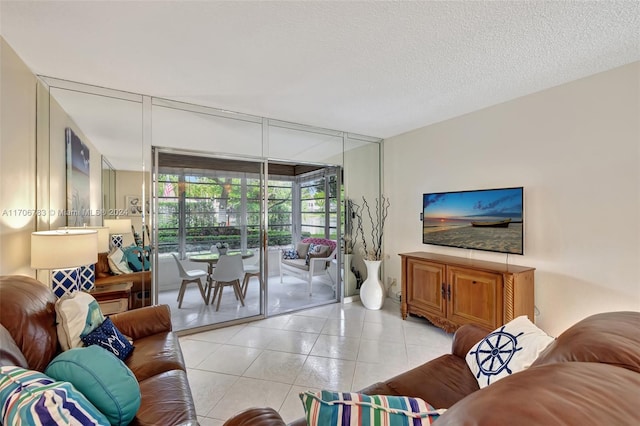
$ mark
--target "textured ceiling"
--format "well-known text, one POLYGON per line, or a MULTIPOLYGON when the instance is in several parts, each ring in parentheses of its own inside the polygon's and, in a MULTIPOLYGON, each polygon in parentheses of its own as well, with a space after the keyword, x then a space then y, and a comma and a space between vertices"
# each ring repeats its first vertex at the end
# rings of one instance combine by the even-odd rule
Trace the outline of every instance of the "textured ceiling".
POLYGON ((327 2, 279 2, 157 1, 117 2, 85 1, 61 2, 1 1, 0 6, 0 31, 34 73, 284 120, 379 137, 388 137, 615 67, 640 60, 640 3, 636 1, 563 2, 557 1, 327 2))

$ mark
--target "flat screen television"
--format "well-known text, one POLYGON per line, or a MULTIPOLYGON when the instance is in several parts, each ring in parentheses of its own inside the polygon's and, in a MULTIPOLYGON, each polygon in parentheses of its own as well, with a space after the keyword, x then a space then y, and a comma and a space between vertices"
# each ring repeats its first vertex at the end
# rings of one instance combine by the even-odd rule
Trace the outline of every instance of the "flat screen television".
POLYGON ((427 244, 497 252, 516 254, 524 254, 524 230, 523 187, 432 193, 423 193, 423 243, 427 244))

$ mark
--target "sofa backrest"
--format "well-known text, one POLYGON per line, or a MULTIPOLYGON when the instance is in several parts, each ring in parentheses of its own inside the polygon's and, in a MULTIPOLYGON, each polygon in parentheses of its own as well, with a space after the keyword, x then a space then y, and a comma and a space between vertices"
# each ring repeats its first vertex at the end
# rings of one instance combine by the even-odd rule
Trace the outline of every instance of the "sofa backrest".
POLYGON ((571 361, 603 363, 622 367, 640 373, 640 312, 625 311, 595 314, 580 321, 569 328, 559 336, 541 353, 532 366, 571 361))
POLYGON ((57 336, 55 307, 56 297, 50 288, 30 277, 18 275, 0 276, 0 322, 7 330, 24 356, 30 369, 43 371, 59 350, 59 345, 57 336))
POLYGON ((499 380, 480 390, 473 392, 450 407, 434 424, 441 426, 458 426, 462 425, 493 426, 587 425, 638 425, 638 395, 640 395, 640 375, 632 371, 601 363, 583 362, 563 362, 532 367, 499 380))

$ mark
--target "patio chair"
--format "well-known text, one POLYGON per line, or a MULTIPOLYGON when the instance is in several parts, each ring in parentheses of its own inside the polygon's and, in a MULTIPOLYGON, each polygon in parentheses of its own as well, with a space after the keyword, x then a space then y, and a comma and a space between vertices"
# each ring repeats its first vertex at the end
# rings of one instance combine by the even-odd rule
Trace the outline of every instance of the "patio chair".
POLYGON ((208 286, 206 298, 210 300, 212 285, 213 287, 213 297, 211 300, 211 305, 215 302, 217 297, 216 311, 219 310, 223 289, 226 286, 232 286, 237 300, 244 306, 244 300, 240 286, 240 280, 243 279, 244 271, 241 254, 235 254, 233 255, 221 255, 211 276, 211 279, 208 286))
POLYGON ((243 298, 246 298, 247 291, 249 282, 252 277, 257 277, 261 286, 262 286, 262 281, 260 277, 260 268, 259 261, 260 259, 259 250, 255 250, 253 255, 248 262, 243 264, 244 270, 244 276, 243 281, 241 286, 243 298))
POLYGON ((185 269, 178 257, 175 253, 172 253, 178 267, 179 275, 182 280, 177 299, 178 303, 178 308, 180 309, 182 304, 187 284, 192 283, 197 283, 202 297, 206 304, 208 304, 208 299, 205 294, 201 278, 206 278, 208 274, 205 270, 185 270, 185 269))
POLYGON ((312 282, 314 277, 328 275, 331 285, 335 295, 336 287, 336 282, 330 274, 329 269, 331 262, 335 257, 337 252, 337 246, 336 241, 328 239, 318 238, 306 238, 296 245, 296 249, 283 250, 280 257, 280 281, 283 282, 283 275, 289 275, 297 277, 307 282, 309 296, 312 296, 312 282))

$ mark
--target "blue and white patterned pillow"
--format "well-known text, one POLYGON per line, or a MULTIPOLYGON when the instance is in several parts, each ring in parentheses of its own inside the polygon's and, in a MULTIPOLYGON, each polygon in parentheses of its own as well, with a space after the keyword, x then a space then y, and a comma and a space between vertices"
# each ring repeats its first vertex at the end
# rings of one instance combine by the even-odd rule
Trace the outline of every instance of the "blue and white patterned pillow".
POLYGON ((316 244, 311 243, 305 259, 305 264, 308 266, 310 263, 310 259, 316 257, 325 257, 329 255, 330 248, 326 245, 316 244))
POLYGON ((296 250, 294 249, 290 249, 286 250, 283 250, 282 254, 282 258, 291 260, 292 259, 298 259, 298 254, 296 250))
POLYGON ((69 382, 56 381, 42 373, 13 366, 2 366, 0 370, 0 423, 4 425, 96 425, 108 425, 109 421, 92 403, 69 382))
POLYGON ((124 360, 130 355, 134 348, 134 347, 122 333, 115 327, 110 318, 106 317, 101 325, 85 336, 81 336, 82 341, 86 346, 97 345, 109 351, 122 360, 124 360))
POLYGON ((539 355, 554 339, 536 326, 525 316, 520 316, 492 332, 471 348, 465 358, 467 363, 477 380, 481 389, 494 382, 515 373, 526 369, 534 362, 539 355))
POLYGON ((305 264, 308 266, 310 262, 311 255, 315 253, 316 249, 316 245, 314 243, 310 243, 309 246, 308 250, 305 257, 305 264))

